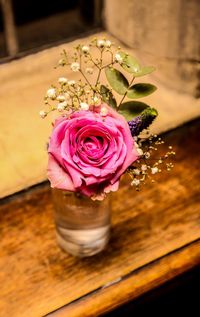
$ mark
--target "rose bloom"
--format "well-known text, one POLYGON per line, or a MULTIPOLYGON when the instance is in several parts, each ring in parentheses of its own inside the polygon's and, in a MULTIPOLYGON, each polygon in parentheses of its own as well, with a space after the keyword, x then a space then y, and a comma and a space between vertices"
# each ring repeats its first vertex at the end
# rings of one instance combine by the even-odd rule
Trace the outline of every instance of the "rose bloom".
POLYGON ((118 189, 119 185, 120 176, 124 173, 128 166, 138 158, 138 154, 127 122, 121 115, 106 105, 101 105, 108 108, 108 114, 103 118, 100 113, 101 106, 94 107, 94 111, 88 110, 83 110, 75 112, 68 117, 62 117, 56 120, 50 139, 48 151, 49 155, 47 174, 51 183, 51 187, 74 192, 78 192, 93 199, 102 200, 105 196, 105 194, 118 189))

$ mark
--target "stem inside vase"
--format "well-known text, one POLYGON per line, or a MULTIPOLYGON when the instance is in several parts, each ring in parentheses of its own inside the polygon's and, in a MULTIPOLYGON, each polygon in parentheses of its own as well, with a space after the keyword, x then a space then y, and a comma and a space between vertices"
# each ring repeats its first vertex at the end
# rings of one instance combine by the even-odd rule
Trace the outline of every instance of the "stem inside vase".
POLYGON ((65 251, 74 255, 75 256, 84 257, 91 256, 103 250, 105 247, 109 239, 110 229, 110 196, 106 197, 103 201, 94 201, 87 197, 78 194, 56 189, 52 190, 55 213, 56 232, 58 243, 65 251))

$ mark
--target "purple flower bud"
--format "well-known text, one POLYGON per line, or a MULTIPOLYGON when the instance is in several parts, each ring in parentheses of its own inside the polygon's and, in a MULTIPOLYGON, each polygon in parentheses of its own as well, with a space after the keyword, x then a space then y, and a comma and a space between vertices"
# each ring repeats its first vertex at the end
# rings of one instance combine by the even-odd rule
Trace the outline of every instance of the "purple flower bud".
POLYGON ((141 114, 130 121, 128 121, 129 126, 132 136, 137 136, 143 130, 149 127, 150 123, 151 124, 158 114, 157 110, 149 107, 150 108, 145 109, 141 114))

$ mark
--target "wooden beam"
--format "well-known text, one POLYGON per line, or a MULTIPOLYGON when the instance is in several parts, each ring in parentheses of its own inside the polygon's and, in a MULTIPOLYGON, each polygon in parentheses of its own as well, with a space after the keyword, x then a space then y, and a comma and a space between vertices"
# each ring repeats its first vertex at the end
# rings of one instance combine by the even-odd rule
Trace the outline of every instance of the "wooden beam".
POLYGON ((12 1, 10 0, 1 0, 1 4, 2 8, 4 25, 5 36, 8 54, 11 56, 15 56, 17 54, 18 50, 18 43, 15 25, 13 12, 12 5, 12 1))

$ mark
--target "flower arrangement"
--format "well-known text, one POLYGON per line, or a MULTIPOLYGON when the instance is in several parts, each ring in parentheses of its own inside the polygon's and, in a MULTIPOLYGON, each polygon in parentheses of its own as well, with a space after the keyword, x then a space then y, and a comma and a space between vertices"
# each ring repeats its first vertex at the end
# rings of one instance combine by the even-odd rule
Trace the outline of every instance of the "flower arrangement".
POLYGON ((124 52, 108 40, 95 38, 87 45, 78 44, 71 55, 64 50, 57 66, 70 67, 72 71, 80 73, 80 79, 76 81, 62 77, 58 79, 58 85, 53 85, 48 90, 44 99, 48 110, 40 110, 40 116, 44 118, 53 111, 58 111, 59 116, 55 121, 48 146, 48 154, 49 158, 47 174, 53 188, 80 193, 93 199, 102 200, 109 192, 118 190, 121 176, 126 173, 130 176, 131 184, 138 190, 142 184, 149 178, 153 182, 152 176, 161 171, 161 166, 165 166, 168 171, 174 166, 168 158, 175 153, 170 145, 166 154, 155 160, 151 160, 152 155, 163 142, 160 137, 150 135, 148 129, 158 114, 157 110, 137 100, 154 92, 157 88, 149 83, 132 83, 137 79, 153 72, 155 68, 151 66, 142 66, 136 58, 124 52), (104 72, 107 82, 102 82, 101 78, 104 72), (104 58, 110 59, 109 63, 105 63, 104 58), (96 73, 96 79, 93 78, 96 73))

